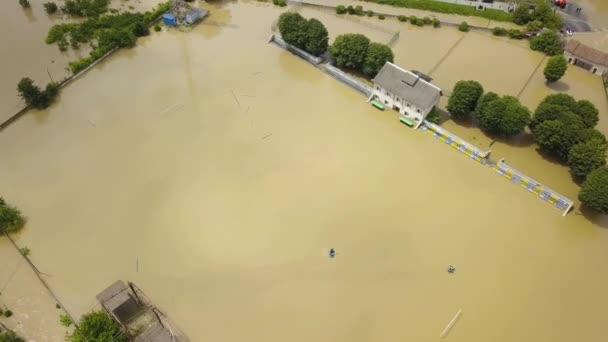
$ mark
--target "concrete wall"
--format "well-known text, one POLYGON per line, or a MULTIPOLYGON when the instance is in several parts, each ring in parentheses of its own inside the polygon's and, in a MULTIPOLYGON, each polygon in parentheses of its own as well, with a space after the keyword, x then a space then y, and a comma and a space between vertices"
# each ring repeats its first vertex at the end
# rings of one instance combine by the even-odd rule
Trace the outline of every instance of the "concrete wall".
POLYGON ((384 105, 389 108, 398 108, 400 114, 413 121, 417 125, 423 121, 430 112, 434 106, 438 104, 439 100, 439 95, 435 100, 434 105, 427 108, 418 107, 396 96, 378 85, 374 85, 373 92, 374 96, 384 105))

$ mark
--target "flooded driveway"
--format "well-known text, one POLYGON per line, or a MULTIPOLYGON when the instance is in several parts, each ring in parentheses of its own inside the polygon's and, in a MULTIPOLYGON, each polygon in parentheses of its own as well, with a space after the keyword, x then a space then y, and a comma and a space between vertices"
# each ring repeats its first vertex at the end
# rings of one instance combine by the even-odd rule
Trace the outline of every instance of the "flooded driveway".
MULTIPOLYGON (((47 111, 28 114, 0 134, 0 190, 29 216, 28 226, 16 239, 31 248, 33 259, 70 310, 80 315, 95 305, 95 294, 119 278, 133 280, 195 341, 436 341, 457 310, 464 313, 447 338, 454 341, 604 341, 606 293, 608 222, 591 221, 576 211, 564 218, 560 212, 423 133, 401 126, 395 112, 375 110, 358 94, 273 44, 265 44, 273 21, 283 9, 255 3, 230 3, 212 10, 210 19, 188 34, 172 31, 151 35, 135 49, 123 50, 62 91, 61 99, 47 111), (450 263, 458 268, 454 275, 445 271, 450 263), (336 258, 328 258, 329 248, 336 248, 336 258)), ((538 155, 527 155, 513 164, 524 169, 545 165, 538 155)), ((444 87, 457 78, 440 66, 435 76, 444 87)), ((424 69, 434 63, 413 65, 421 56, 400 57, 411 58, 408 67, 424 69)), ((459 33, 449 33, 445 44, 459 40, 459 33)))

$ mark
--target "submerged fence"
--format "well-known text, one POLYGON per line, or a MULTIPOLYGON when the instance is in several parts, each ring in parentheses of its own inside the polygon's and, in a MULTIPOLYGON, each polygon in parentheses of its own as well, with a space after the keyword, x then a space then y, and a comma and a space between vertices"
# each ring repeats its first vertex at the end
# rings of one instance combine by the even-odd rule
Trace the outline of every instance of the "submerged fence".
POLYGON ((433 135, 433 137, 442 141, 449 145, 458 151, 468 156, 472 159, 482 164, 487 164, 487 158, 491 151, 482 151, 476 147, 446 130, 432 123, 425 120, 420 127, 423 131, 426 131, 433 135))

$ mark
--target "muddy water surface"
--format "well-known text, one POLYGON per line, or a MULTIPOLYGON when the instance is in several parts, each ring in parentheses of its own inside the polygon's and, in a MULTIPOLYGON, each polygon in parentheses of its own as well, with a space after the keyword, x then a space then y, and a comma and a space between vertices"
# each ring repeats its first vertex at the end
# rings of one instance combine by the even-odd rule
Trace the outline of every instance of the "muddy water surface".
MULTIPOLYGON (((442 330, 460 308, 464 313, 448 337, 454 341, 604 341, 607 272, 604 264, 608 254, 608 225, 574 213, 563 219, 559 212, 425 134, 400 125, 394 112, 373 110, 361 96, 274 45, 264 43, 279 9, 254 3, 230 3, 213 11, 209 21, 187 34, 172 31, 151 35, 135 49, 122 51, 64 90, 60 101, 45 112, 46 122, 28 114, 0 134, 0 190, 29 216, 29 224, 17 241, 32 248, 32 257, 71 310, 80 315, 95 305, 94 295, 116 279, 132 279, 196 341, 214 340, 233 341, 438 341, 442 330), (327 257, 329 247, 338 250, 335 260, 327 257), (448 263, 458 267, 454 275, 446 273, 448 263)), ((437 69, 437 80, 455 78, 447 72, 437 69)), ((526 163, 538 165, 540 158, 531 155, 526 163)))

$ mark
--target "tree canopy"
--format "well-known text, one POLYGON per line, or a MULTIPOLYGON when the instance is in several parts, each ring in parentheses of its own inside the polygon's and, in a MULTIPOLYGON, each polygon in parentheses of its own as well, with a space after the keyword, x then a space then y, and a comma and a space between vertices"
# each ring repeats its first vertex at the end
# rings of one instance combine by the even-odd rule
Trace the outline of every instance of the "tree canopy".
POLYGON ((608 169, 604 167, 601 167, 590 172, 587 176, 581 187, 581 189, 578 196, 582 203, 595 210, 603 214, 608 214, 608 169))
POLYGON ((72 334, 67 336, 66 340, 69 342, 88 342, 92 341, 101 342, 127 342, 129 339, 121 330, 120 326, 107 314, 103 311, 96 311, 85 314, 79 319, 79 329, 74 330, 72 334))
POLYGON ((568 164, 570 167, 570 171, 574 176, 584 177, 592 171, 602 166, 606 165, 607 150, 608 146, 604 140, 596 138, 594 138, 579 143, 575 145, 570 149, 568 159, 568 164))
POLYGON ((476 113, 480 128, 486 132, 502 136, 511 137, 523 131, 530 120, 530 112, 525 106, 521 105, 517 98, 510 96, 497 97, 495 94, 483 99, 478 111, 476 113))
POLYGON ((513 16, 513 22, 519 25, 523 25, 529 22, 530 20, 530 10, 529 5, 525 3, 520 3, 515 9, 512 14, 513 16))
POLYGON ((394 60, 394 56, 392 51, 389 46, 379 43, 371 42, 368 47, 362 71, 369 77, 373 77, 377 74, 387 61, 392 63, 394 60))
POLYGON ((25 224, 26 220, 18 209, 6 203, 4 199, 0 198, 0 233, 10 233, 15 232, 21 229, 25 224))
POLYGON ((568 62, 563 55, 557 55, 550 57, 544 69, 544 73, 545 79, 549 82, 555 82, 559 80, 565 73, 568 66, 568 62))
POLYGON ((562 52, 561 44, 559 36, 555 31, 545 31, 530 40, 530 47, 532 50, 539 51, 551 56, 559 54, 562 52))
POLYGON ((370 41, 368 38, 361 34, 350 33, 348 34, 339 35, 329 49, 330 53, 335 61, 337 66, 349 68, 357 70, 361 70, 365 61, 370 41))
POLYGON ((310 18, 307 22, 305 28, 305 43, 304 50, 316 56, 320 56, 327 51, 329 38, 327 29, 320 21, 314 18, 310 18))
POLYGON ((597 108, 590 101, 586 100, 578 100, 576 108, 575 113, 579 115, 583 121, 586 127, 591 128, 596 126, 599 121, 599 112, 597 108))
POLYGON ((326 52, 328 47, 328 32, 324 25, 318 20, 314 18, 307 20, 298 13, 286 12, 279 16, 278 27, 282 37, 288 44, 297 47, 314 55, 319 56, 326 52))
POLYGON ((578 133, 579 128, 566 124, 560 120, 547 120, 537 125, 534 130, 536 143, 541 147, 541 149, 563 161, 567 161, 571 147, 580 142, 580 137, 578 133))
POLYGON ((471 80, 466 81, 458 81, 455 85, 452 93, 448 101, 447 109, 451 116, 457 119, 462 119, 468 117, 475 109, 480 98, 485 90, 479 82, 471 80))
POLYGON ((47 84, 45 90, 41 90, 38 86, 35 85, 32 79, 26 77, 21 79, 17 86, 17 90, 20 97, 25 101, 27 105, 39 109, 43 109, 49 107, 53 102, 59 91, 59 86, 55 83, 51 83, 47 84))
POLYGON ((542 22, 543 26, 552 29, 560 29, 563 25, 563 21, 562 16, 555 12, 549 2, 545 0, 537 0, 536 6, 530 15, 530 20, 537 20, 542 22))

